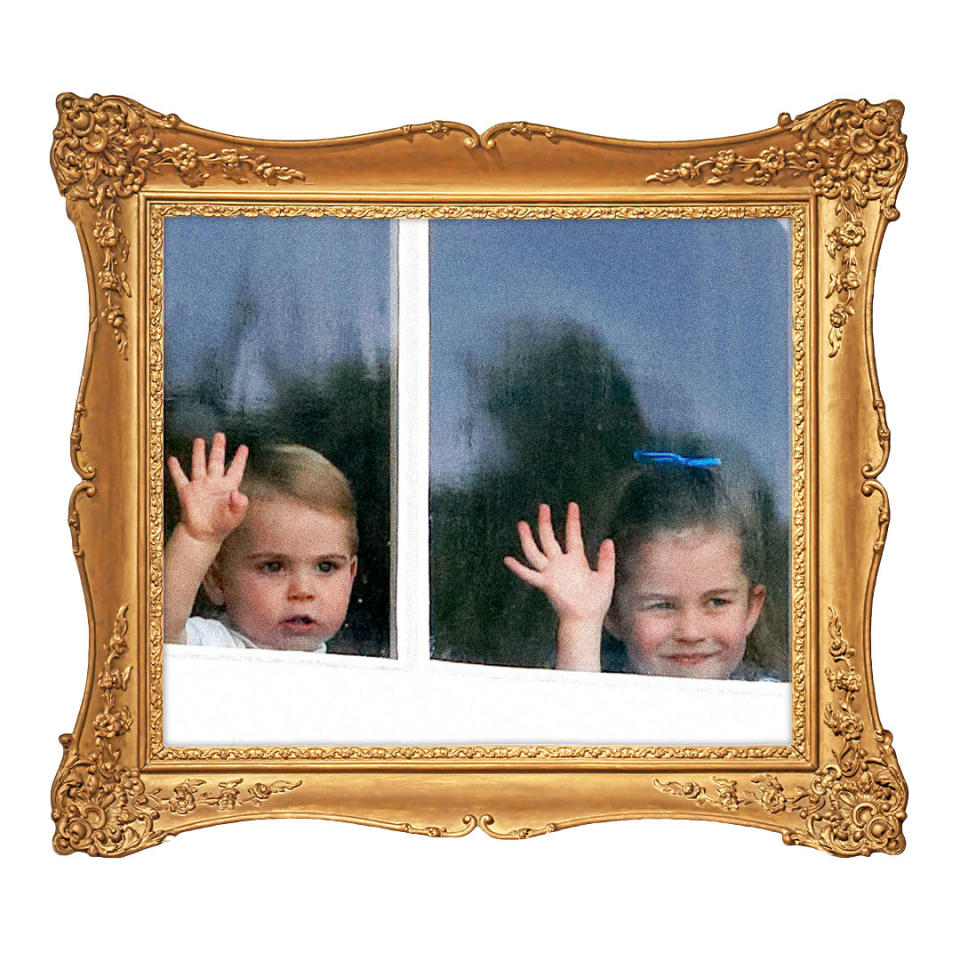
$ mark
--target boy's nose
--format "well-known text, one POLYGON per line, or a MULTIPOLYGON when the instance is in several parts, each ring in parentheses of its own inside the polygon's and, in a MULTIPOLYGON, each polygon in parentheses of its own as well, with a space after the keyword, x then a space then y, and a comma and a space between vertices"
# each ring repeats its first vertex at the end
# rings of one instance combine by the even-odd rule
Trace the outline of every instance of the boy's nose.
POLYGON ((304 573, 298 573, 293 576, 289 582, 288 591, 288 596, 292 599, 311 599, 314 595, 314 589, 312 579, 310 576, 304 573))

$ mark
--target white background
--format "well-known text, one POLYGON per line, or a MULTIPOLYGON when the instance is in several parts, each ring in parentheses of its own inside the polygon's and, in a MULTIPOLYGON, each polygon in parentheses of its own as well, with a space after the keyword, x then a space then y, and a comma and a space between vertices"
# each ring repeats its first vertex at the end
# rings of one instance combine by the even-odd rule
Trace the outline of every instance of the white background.
POLYGON ((955 184, 957 151, 953 33, 924 3, 793 7, 688 3, 624 8, 600 1, 581 6, 354 4, 334 14, 315 4, 221 4, 192 7, 34 4, 5 15, 3 180, 3 551, 5 785, 2 792, 7 916, 3 936, 17 955, 215 955, 450 956, 733 954, 893 956, 906 948, 919 957, 955 935, 956 766, 947 711, 956 697, 955 429, 947 418, 948 389, 956 381, 956 265, 947 182, 955 184), (197 831, 120 862, 51 853, 48 788, 60 757, 57 735, 73 726, 86 664, 86 620, 65 522, 67 496, 75 480, 68 463, 68 439, 86 332, 86 288, 80 253, 47 164, 57 92, 124 94, 208 128, 275 139, 337 136, 439 118, 464 121, 481 130, 498 121, 524 119, 609 135, 653 139, 719 136, 768 127, 782 110, 796 113, 840 96, 904 100, 911 166, 881 254, 875 316, 880 377, 893 433, 893 455, 885 476, 894 515, 875 603, 874 663, 882 722, 891 729, 911 791, 905 855, 840 861, 818 852, 784 847, 775 833, 710 823, 648 822, 596 825, 519 843, 496 842, 477 832, 462 841, 441 841, 336 823, 260 821, 197 831))

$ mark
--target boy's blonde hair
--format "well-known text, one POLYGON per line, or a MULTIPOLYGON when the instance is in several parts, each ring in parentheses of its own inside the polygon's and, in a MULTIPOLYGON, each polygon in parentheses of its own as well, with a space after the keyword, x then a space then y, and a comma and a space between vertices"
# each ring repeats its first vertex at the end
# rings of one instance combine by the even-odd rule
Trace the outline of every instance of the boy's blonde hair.
POLYGON ((281 498, 293 498, 318 511, 332 513, 349 521, 349 536, 352 552, 357 553, 358 539, 355 503, 348 480, 338 468, 317 451, 295 444, 265 446, 252 452, 239 489, 252 500, 265 500, 281 498))

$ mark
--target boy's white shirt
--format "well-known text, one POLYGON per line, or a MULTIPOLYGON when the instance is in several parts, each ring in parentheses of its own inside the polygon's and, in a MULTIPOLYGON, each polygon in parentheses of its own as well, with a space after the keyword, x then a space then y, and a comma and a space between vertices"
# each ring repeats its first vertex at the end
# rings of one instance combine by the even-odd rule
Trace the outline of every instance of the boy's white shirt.
MULTIPOLYGON (((261 649, 246 636, 228 627, 219 620, 196 617, 191 617, 187 620, 185 645, 239 649, 261 649)), ((327 647, 325 640, 312 652, 327 653, 327 647)))

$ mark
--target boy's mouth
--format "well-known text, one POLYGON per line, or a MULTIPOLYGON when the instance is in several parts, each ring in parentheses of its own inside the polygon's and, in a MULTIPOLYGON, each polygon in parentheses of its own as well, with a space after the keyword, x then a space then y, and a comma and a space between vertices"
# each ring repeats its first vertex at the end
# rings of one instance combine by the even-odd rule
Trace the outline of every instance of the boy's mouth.
POLYGON ((288 631, 298 633, 303 632, 307 632, 313 628, 315 624, 315 620, 311 617, 307 615, 296 615, 284 619, 281 623, 281 627, 288 631))

